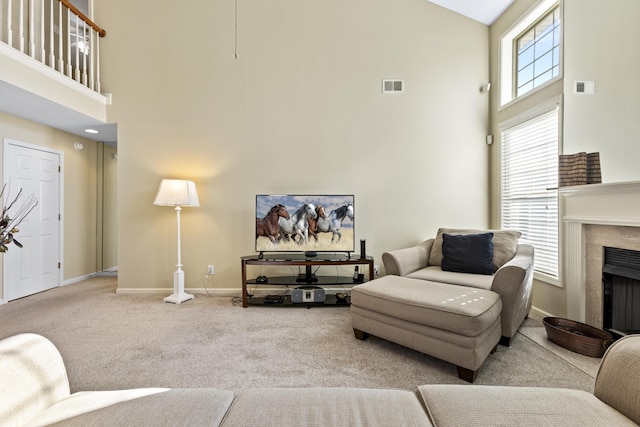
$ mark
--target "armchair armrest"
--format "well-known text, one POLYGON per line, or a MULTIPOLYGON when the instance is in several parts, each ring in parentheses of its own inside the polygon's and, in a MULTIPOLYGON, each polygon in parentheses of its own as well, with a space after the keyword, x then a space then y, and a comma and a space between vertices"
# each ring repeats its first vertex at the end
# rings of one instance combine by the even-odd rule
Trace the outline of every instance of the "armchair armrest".
POLYGON ((493 281, 491 290, 499 294, 503 303, 502 318, 502 336, 509 339, 514 335, 518 328, 527 316, 531 307, 531 296, 533 277, 534 255, 534 249, 532 245, 524 244, 519 244, 516 253, 513 258, 496 271, 493 281))
POLYGON ((412 272, 425 267, 428 265, 429 256, 433 243, 436 240, 432 238, 411 247, 382 253, 382 259, 386 274, 404 276, 412 272))

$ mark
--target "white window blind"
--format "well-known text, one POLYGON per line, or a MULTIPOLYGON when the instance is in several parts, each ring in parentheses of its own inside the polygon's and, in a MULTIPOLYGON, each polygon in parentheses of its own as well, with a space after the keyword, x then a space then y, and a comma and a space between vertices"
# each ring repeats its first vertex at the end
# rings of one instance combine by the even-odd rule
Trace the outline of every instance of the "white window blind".
POLYGON ((503 229, 513 229, 522 232, 520 242, 533 245, 535 252, 535 272, 554 280, 558 280, 558 196, 557 189, 558 181, 559 125, 558 107, 551 111, 540 115, 532 119, 501 131, 501 225, 503 229))

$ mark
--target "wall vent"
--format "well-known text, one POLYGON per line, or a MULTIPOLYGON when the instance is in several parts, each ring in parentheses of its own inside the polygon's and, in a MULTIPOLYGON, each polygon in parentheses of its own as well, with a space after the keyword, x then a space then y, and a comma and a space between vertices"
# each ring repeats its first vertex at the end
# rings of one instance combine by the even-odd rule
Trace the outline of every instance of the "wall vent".
POLYGON ((574 94, 581 95, 594 95, 595 93, 595 82, 593 81, 574 81, 574 94))
POLYGON ((382 80, 382 92, 385 93, 400 93, 404 92, 404 80, 382 80))

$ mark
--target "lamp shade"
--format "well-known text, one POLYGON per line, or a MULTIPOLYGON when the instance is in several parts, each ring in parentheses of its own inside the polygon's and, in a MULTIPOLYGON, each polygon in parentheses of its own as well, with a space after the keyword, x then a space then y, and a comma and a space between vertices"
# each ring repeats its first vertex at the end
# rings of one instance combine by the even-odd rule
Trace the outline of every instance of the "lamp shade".
POLYGON ((153 203, 154 205, 163 206, 174 206, 197 207, 199 206, 199 202, 195 184, 193 181, 172 179, 163 179, 160 184, 156 197, 153 203))

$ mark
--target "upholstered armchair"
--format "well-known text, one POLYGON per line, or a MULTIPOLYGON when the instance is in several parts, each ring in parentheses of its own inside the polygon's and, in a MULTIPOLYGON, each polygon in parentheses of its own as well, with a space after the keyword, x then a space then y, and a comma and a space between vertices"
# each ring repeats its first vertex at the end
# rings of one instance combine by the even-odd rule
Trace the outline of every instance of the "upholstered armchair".
MULTIPOLYGON (((501 324, 501 344, 509 346, 511 339, 529 313, 531 303, 534 257, 534 249, 532 245, 518 243, 520 232, 507 230, 485 230, 449 229, 441 228, 435 238, 428 239, 412 247, 400 249, 383 253, 382 258, 386 273, 433 282, 446 283, 490 290, 499 294, 502 301, 501 324), (488 257, 491 267, 488 271, 483 269, 481 274, 474 271, 475 266, 464 268, 465 257, 473 264, 478 264, 477 260, 488 257), (447 250, 459 262, 447 264, 446 257, 447 250), (482 250, 468 239, 481 240, 482 250), (450 236, 470 236, 458 242, 450 236), (486 247, 491 249, 490 255, 484 250, 486 247), (489 245, 484 244, 487 239, 491 240, 489 245), (449 240, 454 243, 448 245, 449 240)), ((427 285, 424 292, 428 292, 427 285)))

